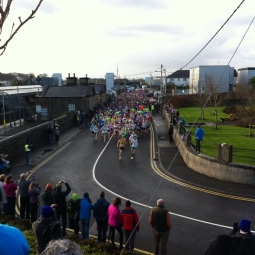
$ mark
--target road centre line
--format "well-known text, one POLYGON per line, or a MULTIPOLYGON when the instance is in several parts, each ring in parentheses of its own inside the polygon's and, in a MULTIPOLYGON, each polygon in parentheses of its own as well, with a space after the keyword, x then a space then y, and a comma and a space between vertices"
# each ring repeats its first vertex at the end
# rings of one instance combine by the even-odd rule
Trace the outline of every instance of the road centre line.
MULTIPOLYGON (((28 180, 34 173, 35 172, 41 167, 49 161, 59 153, 71 144, 73 142, 69 142, 65 144, 65 145, 61 147, 55 152, 48 157, 35 167, 31 170, 31 172, 27 177, 28 180)), ((15 207, 15 211, 18 212, 19 212, 19 208, 17 207, 20 207, 20 196, 18 190, 19 192, 19 187, 17 190, 18 197, 17 195, 17 202, 15 207)))
MULTIPOLYGON (((161 171, 158 167, 156 163, 152 159, 151 163, 153 170, 159 175, 163 178, 171 182, 188 188, 199 191, 205 193, 213 195, 227 198, 232 199, 244 201, 249 202, 255 202, 255 200, 254 198, 250 198, 232 195, 230 195, 219 192, 214 191, 196 186, 180 181, 169 176, 163 173, 168 171, 162 166, 164 165, 160 166, 165 170, 163 171, 161 171)), ((154 138, 154 130, 152 129, 151 137, 151 141, 152 145, 151 147, 152 151, 155 151, 154 138), (153 136, 152 134, 153 132, 153 136)), ((154 155, 153 153, 150 155, 154 155)))
MULTIPOLYGON (((97 164, 101 156, 104 152, 111 139, 110 139, 97 158, 94 164, 92 173, 94 181, 101 187, 106 191, 125 200, 129 200, 133 203, 143 207, 151 209, 152 207, 138 202, 125 197, 118 194, 114 192, 107 188, 98 181, 95 176, 95 172, 97 164)), ((201 220, 193 218, 183 215, 172 212, 168 212, 172 215, 190 220, 205 224, 223 228, 232 229, 232 227, 227 226, 214 223, 201 220)), ((153 139, 150 140, 153 141, 153 139)), ((151 152, 152 154, 152 149, 151 152)), ((152 144, 151 145, 152 147, 152 144)))

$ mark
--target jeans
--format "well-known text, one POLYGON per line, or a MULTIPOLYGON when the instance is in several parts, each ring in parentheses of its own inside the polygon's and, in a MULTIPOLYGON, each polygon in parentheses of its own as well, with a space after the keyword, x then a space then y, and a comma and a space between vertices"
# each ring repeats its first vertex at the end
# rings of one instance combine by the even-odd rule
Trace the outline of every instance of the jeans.
POLYGON ((52 134, 48 134, 48 141, 49 143, 53 143, 53 135, 52 134))
POLYGON ((5 215, 8 215, 8 203, 3 203, 3 211, 5 215))
POLYGON ((170 230, 168 230, 164 232, 160 232, 152 228, 153 235, 154 241, 154 255, 163 255, 167 254, 167 245, 169 234, 170 234, 170 230), (161 254, 159 251, 160 248, 161 254))
POLYGON ((31 223, 35 222, 37 220, 38 212, 38 203, 32 203, 30 204, 31 214, 31 223))
POLYGON ((196 140, 196 151, 199 152, 200 152, 200 140, 196 140))
POLYGON ((7 197, 8 207, 8 214, 6 215, 10 215, 14 217, 15 217, 15 208, 16 200, 16 196, 12 196, 14 197, 7 197))
POLYGON ((74 230, 74 234, 78 234, 79 232, 80 226, 79 228, 79 223, 80 219, 78 218, 74 218, 76 219, 69 218, 69 227, 74 230))
POLYGON ((27 151, 25 152, 26 156, 26 164, 28 165, 30 162, 30 151, 27 151))
POLYGON ((114 227, 110 225, 109 224, 110 228, 110 236, 112 244, 115 245, 114 239, 115 235, 115 229, 117 230, 119 234, 119 238, 120 248, 123 249, 123 233, 122 226, 114 227))
POLYGON ((59 221, 60 220, 60 216, 61 216, 62 230, 62 236, 63 238, 66 234, 67 217, 67 212, 65 211, 56 211, 56 217, 59 221))
POLYGON ((81 227, 82 239, 89 239, 89 227, 90 219, 82 219, 80 220, 81 222, 81 227))
POLYGON ((21 197, 20 198, 20 216, 23 220, 24 218, 29 219, 30 217, 30 197, 28 196, 23 196, 21 197))
POLYGON ((135 230, 124 230, 126 242, 125 249, 129 250, 129 248, 132 252, 134 249, 134 242, 135 236, 137 231, 135 230))
POLYGON ((101 221, 97 221, 98 235, 98 241, 106 242, 106 235, 108 226, 108 222, 107 221, 103 221, 99 220, 101 221))

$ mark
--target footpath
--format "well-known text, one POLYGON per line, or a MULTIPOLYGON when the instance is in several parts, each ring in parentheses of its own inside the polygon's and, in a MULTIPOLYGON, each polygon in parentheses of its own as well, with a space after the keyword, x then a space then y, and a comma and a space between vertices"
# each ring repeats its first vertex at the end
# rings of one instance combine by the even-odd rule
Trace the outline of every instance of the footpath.
POLYGON ((159 157, 164 168, 162 172, 167 170, 167 174, 173 178, 185 183, 192 185, 196 187, 201 188, 208 190, 230 195, 251 198, 255 198, 255 190, 253 185, 248 185, 218 180, 201 174, 194 171, 187 166, 178 152, 178 149, 174 142, 170 143, 168 133, 168 128, 167 124, 160 114, 154 114, 153 116, 155 127, 157 134, 157 144, 159 152, 159 157))
MULTIPOLYGON (((198 173, 187 167, 181 156, 178 152, 178 149, 174 142, 169 143, 168 128, 167 124, 160 114, 154 114, 153 116, 156 134, 157 135, 156 146, 159 153, 159 159, 163 167, 162 172, 165 173, 175 179, 187 184, 200 188, 225 194, 236 196, 251 198, 255 198, 255 190, 253 185, 248 185, 218 180, 198 173)), ((25 157, 16 159, 14 162, 11 162, 12 172, 13 175, 18 177, 20 173, 31 170, 32 169, 43 160, 48 157, 74 137, 78 135, 85 128, 82 126, 78 127, 74 126, 61 134, 59 143, 48 144, 46 143, 38 148, 34 144, 35 150, 31 154, 31 165, 25 165, 25 157)), ((6 128, 5 136, 9 136, 23 131, 39 124, 35 121, 34 123, 26 124, 22 126, 10 127, 6 128)), ((1 137, 3 138, 3 126, 0 126, 1 137)))

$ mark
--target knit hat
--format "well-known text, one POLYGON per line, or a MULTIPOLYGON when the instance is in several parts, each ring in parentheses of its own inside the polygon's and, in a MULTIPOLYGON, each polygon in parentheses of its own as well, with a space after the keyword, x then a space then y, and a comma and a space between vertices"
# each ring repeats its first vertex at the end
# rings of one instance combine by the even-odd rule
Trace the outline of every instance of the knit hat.
POLYGON ((43 206, 41 210, 42 217, 45 218, 49 218, 53 216, 54 212, 51 206, 43 206))
POLYGON ((46 186, 46 190, 52 190, 53 189, 52 184, 48 183, 46 186))
POLYGON ((251 221, 247 220, 243 219, 245 220, 242 220, 239 224, 239 229, 244 232, 249 232, 251 228, 251 221))
POLYGON ((89 198, 89 193, 87 192, 84 193, 84 198, 89 198))
POLYGON ((59 182, 56 186, 57 189, 61 189, 62 187, 62 186, 59 182))
POLYGON ((72 200, 77 201, 79 198, 77 193, 73 193, 72 198, 72 200))

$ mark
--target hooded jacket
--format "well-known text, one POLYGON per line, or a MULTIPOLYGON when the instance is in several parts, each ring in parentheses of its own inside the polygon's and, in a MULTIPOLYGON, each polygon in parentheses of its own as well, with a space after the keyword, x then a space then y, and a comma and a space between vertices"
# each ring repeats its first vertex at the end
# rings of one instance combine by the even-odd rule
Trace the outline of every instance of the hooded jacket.
POLYGON ((99 221, 108 221, 108 217, 107 214, 108 208, 110 205, 110 203, 104 198, 99 198, 95 204, 94 205, 93 214, 96 220, 99 221))
POLYGON ((125 207, 124 211, 123 209, 122 211, 122 215, 121 215, 123 223, 123 226, 124 230, 129 230, 131 231, 136 227, 137 231, 138 230, 140 229, 139 218, 137 213, 131 206, 129 207, 125 207), (138 225, 136 224, 138 223, 138 225), (137 227, 135 226, 137 225, 137 227))
POLYGON ((54 204, 53 192, 52 190, 48 190, 46 189, 41 195, 43 202, 44 206, 52 206, 50 205, 54 204))
POLYGON ((80 219, 87 220, 85 219, 90 219, 91 217, 91 211, 93 208, 93 204, 88 201, 88 198, 83 198, 80 203, 80 219))
POLYGON ((122 221, 120 209, 116 206, 112 204, 108 207, 108 224, 111 226, 115 227, 122 226, 122 221))
POLYGON ((61 187, 59 188, 55 188, 53 192, 53 197, 55 201, 56 204, 58 205, 56 209, 57 212, 62 211, 67 211, 66 204, 66 197, 71 191, 71 189, 68 183, 65 183, 66 189, 67 187, 66 191, 62 191, 61 187))
POLYGON ((50 240, 54 240, 59 239, 62 237, 61 234, 61 228, 58 228, 56 232, 52 233, 52 238, 45 236, 44 232, 49 225, 53 222, 59 220, 52 218, 44 218, 41 216, 40 215, 39 219, 32 224, 32 228, 35 234, 36 238, 37 246, 37 250, 39 254, 43 252, 50 240))

